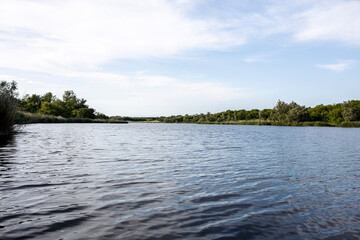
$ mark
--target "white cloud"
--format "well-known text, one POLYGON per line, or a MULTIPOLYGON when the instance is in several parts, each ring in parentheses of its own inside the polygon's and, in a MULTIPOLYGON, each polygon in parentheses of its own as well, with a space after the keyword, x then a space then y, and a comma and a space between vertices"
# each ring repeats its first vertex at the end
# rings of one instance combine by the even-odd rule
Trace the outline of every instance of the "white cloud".
POLYGON ((249 63, 257 62, 258 60, 254 58, 246 58, 242 61, 249 63))
POLYGON ((175 55, 191 49, 222 49, 232 46, 243 44, 244 40, 241 36, 235 35, 228 30, 226 25, 214 19, 198 20, 187 17, 182 7, 186 4, 161 0, 151 0, 147 1, 135 0, 109 1, 105 2, 93 0, 88 1, 83 0, 75 1, 68 0, 40 1, 0 1, 0 67, 53 73, 65 69, 96 69, 99 65, 115 59, 166 57, 175 55))
POLYGON ((349 69, 354 61, 350 60, 347 60, 343 61, 338 62, 340 63, 332 64, 318 64, 316 65, 317 67, 333 71, 340 72, 349 69))
POLYGON ((126 76, 114 74, 92 73, 82 75, 82 79, 88 79, 88 85, 90 86, 99 84, 98 76, 103 76, 101 82, 103 84, 97 86, 96 92, 106 92, 106 96, 99 94, 95 94, 89 103, 97 109, 111 115, 119 114, 136 116, 147 115, 160 115, 179 114, 182 107, 187 108, 182 113, 188 113, 200 106, 207 106, 206 109, 212 108, 211 105, 221 104, 225 102, 241 99, 252 94, 246 89, 233 87, 225 84, 212 82, 194 82, 166 76, 155 75, 135 74, 131 76, 126 76))
POLYGON ((8 75, 0 74, 0 81, 23 81, 27 79, 20 77, 12 75, 8 75))
POLYGON ((2 0, 0 4, 0 68, 19 69, 57 74, 63 71, 95 71, 102 65, 117 59, 144 59, 170 57, 176 56, 190 50, 222 50, 241 45, 252 39, 267 37, 277 34, 290 34, 298 41, 332 40, 359 45, 360 41, 360 10, 360 1, 337 0, 321 1, 273 1, 265 5, 265 9, 257 12, 241 12, 241 9, 231 9, 235 14, 227 14, 229 9, 219 10, 214 13, 197 18, 189 15, 188 10, 195 8, 198 1, 178 0, 174 1, 158 0, 133 0, 111 1, 104 2, 99 0, 56 0, 50 1, 2 0))
POLYGON ((348 1, 324 1, 316 2, 316 4, 309 9, 297 15, 298 21, 298 25, 295 33, 294 34, 295 38, 300 41, 311 41, 316 40, 325 41, 330 40, 356 45, 360 45, 360 27, 360 1, 348 1))
POLYGON ((271 59, 271 55, 269 54, 270 55, 266 55, 260 56, 262 55, 248 57, 242 60, 245 62, 248 63, 263 63, 272 61, 269 59, 271 59))

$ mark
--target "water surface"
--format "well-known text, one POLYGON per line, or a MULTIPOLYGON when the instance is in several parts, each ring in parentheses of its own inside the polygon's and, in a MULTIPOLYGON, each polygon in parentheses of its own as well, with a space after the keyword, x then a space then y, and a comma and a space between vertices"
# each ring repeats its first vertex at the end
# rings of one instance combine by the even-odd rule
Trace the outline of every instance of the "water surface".
POLYGON ((360 129, 301 127, 245 126, 134 123, 125 125, 107 124, 39 124, 26 126, 21 133, 9 139, 0 139, 0 239, 211 239, 360 239, 360 129))

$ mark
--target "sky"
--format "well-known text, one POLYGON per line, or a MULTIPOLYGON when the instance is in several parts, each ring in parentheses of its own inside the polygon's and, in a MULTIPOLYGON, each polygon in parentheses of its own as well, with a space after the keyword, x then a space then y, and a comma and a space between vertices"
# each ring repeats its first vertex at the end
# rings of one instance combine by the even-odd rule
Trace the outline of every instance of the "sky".
POLYGON ((182 114, 213 113, 228 110, 273 108, 279 99, 286 102, 294 101, 301 105, 312 107, 321 104, 331 104, 360 98, 360 1, 356 0, 155 0, 25 0, 0 0, 0 80, 10 81, 15 80, 18 84, 20 97, 30 94, 52 92, 60 99, 65 90, 73 90, 79 98, 85 98, 88 104, 99 112, 112 116, 165 116, 182 114))

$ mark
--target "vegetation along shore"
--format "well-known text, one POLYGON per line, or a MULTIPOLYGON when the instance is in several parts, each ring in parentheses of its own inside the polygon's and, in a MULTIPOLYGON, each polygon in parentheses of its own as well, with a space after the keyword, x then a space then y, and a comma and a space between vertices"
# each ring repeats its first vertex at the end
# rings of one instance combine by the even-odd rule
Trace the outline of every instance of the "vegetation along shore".
POLYGON ((317 126, 340 127, 360 127, 360 100, 352 100, 330 105, 319 105, 313 108, 302 106, 294 102, 288 103, 279 100, 273 109, 231 110, 223 111, 225 112, 188 115, 181 115, 166 117, 132 117, 114 116, 110 117, 98 112, 86 104, 87 100, 78 98, 74 92, 70 90, 64 92, 61 100, 49 92, 43 95, 31 94, 18 99, 17 84, 13 80, 12 82, 0 81, 0 134, 5 135, 10 134, 16 131, 16 127, 23 124, 38 123, 113 123, 142 122, 185 123, 210 124, 262 125, 287 126, 317 126))
POLYGON ((108 117, 104 114, 96 112, 96 110, 88 106, 85 99, 78 98, 74 92, 70 90, 64 92, 61 100, 49 92, 43 95, 31 94, 33 95, 25 95, 22 99, 18 98, 17 85, 15 81, 10 82, 4 81, 0 81, 0 135, 8 135, 16 132, 17 128, 18 127, 24 124, 39 123, 128 123, 124 119, 108 117))
POLYGON ((250 110, 228 110, 223 112, 211 114, 212 113, 189 115, 180 115, 168 117, 161 117, 157 120, 161 122, 170 123, 187 123, 210 124, 227 124, 250 125, 264 125, 287 126, 318 126, 341 127, 360 127, 360 100, 355 100, 347 101, 340 103, 329 105, 319 105, 314 108, 302 106, 294 102, 288 103, 279 100, 273 109, 266 109, 260 110, 256 109, 250 110))

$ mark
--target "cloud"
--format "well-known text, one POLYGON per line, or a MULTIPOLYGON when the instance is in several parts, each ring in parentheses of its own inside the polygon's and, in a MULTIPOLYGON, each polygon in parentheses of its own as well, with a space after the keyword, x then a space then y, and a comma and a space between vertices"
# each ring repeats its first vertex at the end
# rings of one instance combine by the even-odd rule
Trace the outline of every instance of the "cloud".
POLYGON ((12 75, 8 75, 0 74, 0 81, 22 81, 26 80, 25 78, 12 75))
POLYGON ((336 41, 353 45, 360 45, 360 27, 360 1, 348 1, 321 1, 317 3, 309 9, 296 15, 298 25, 294 34, 295 39, 299 41, 336 41))
POLYGON ((192 49, 217 50, 243 44, 244 39, 228 30, 228 26, 214 19, 199 20, 188 17, 185 13, 185 2, 179 1, 152 0, 148 1, 134 0, 110 1, 105 2, 93 0, 88 1, 83 0, 75 1, 68 0, 40 1, 5 1, 0 2, 0 50, 1 54, 0 67, 53 73, 66 69, 95 69, 100 65, 115 59, 141 59, 173 56, 192 49))
POLYGON ((236 101, 252 94, 249 90, 221 83, 205 81, 199 82, 194 82, 190 80, 158 75, 142 74, 137 73, 127 76, 114 74, 93 73, 89 74, 82 74, 81 77, 94 92, 94 94, 90 93, 79 92, 79 96, 84 95, 92 95, 93 97, 89 100, 89 104, 98 110, 110 115, 115 115, 117 114, 135 116, 142 116, 146 115, 151 116, 193 113, 201 111, 214 111, 216 105, 223 104, 230 101, 236 101))
POLYGON ((246 58, 242 61, 249 63, 257 62, 259 61, 255 58, 246 58))
POLYGON ((191 15, 191 10, 201 7, 204 1, 128 0, 103 2, 99 0, 61 0, 47 1, 5 0, 0 2, 0 68, 17 69, 57 74, 63 71, 97 71, 100 66, 117 59, 147 59, 179 56, 189 51, 198 50, 218 51, 240 46, 252 40, 280 34, 288 34, 298 41, 331 40, 356 45, 360 45, 360 13, 360 1, 337 0, 323 1, 272 1, 259 5, 256 11, 243 11, 244 4, 237 8, 215 8, 214 12, 197 16, 191 15))
POLYGON ((243 59, 244 62, 249 63, 261 63, 270 62, 271 60, 271 54, 267 54, 269 55, 260 55, 248 57, 243 59))
POLYGON ((349 69, 352 64, 355 61, 349 60, 345 60, 347 61, 340 61, 339 63, 333 64, 318 64, 316 65, 317 67, 333 71, 340 72, 349 69))

